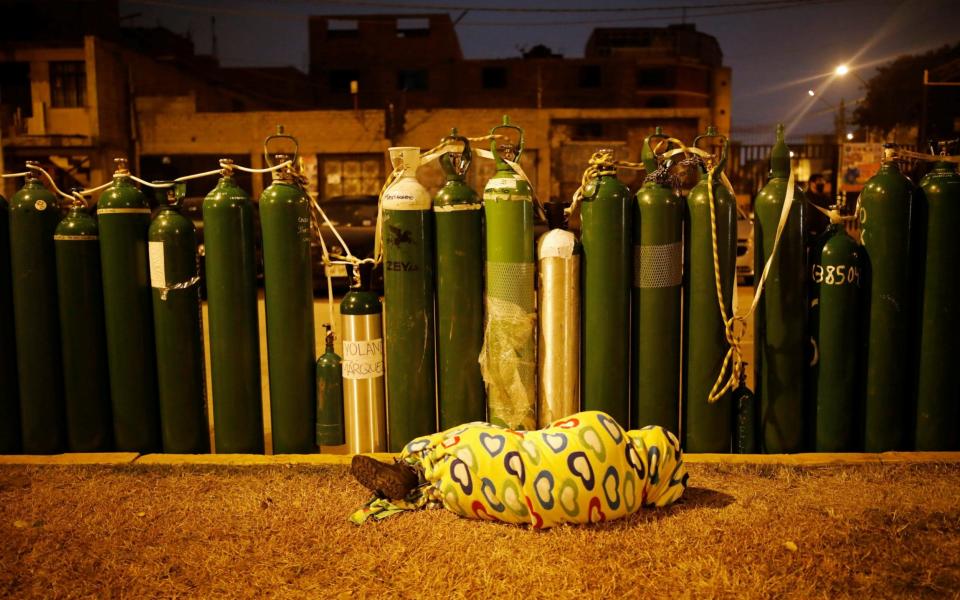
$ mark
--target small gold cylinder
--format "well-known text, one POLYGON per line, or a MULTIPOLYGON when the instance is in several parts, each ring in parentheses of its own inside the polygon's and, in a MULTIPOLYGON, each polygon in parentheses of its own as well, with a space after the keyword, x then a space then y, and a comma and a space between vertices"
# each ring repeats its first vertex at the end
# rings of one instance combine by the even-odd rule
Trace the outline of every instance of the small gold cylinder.
POLYGON ((346 436, 348 448, 351 454, 379 452, 387 452, 387 436, 384 379, 384 367, 382 329, 382 318, 380 314, 363 315, 342 315, 343 349, 343 384, 346 436))
POLYGON ((580 367, 580 250, 574 234, 561 229, 554 229, 543 235, 538 244, 539 275, 538 308, 539 318, 538 385, 538 426, 542 428, 557 420, 580 411, 579 375, 580 367))

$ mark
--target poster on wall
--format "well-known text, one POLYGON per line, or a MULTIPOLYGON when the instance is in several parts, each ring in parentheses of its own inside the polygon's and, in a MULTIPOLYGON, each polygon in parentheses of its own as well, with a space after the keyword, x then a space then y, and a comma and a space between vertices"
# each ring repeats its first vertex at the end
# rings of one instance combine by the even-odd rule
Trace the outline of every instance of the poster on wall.
POLYGON ((840 156, 839 185, 841 191, 850 192, 858 192, 862 190, 864 185, 869 178, 876 174, 880 167, 883 148, 882 143, 843 143, 840 156))

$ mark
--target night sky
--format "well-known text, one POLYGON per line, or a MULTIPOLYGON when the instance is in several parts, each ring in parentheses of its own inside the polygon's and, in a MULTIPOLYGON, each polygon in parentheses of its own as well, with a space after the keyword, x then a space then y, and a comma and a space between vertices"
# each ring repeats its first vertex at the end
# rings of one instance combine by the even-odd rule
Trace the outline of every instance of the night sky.
MULTIPOLYGON (((811 0, 793 5, 771 4, 762 10, 731 7, 701 9, 696 6, 734 3, 739 0, 647 0, 639 3, 625 0, 562 0, 524 2, 465 0, 383 0, 391 4, 459 4, 482 7, 584 8, 636 6, 640 7, 688 5, 687 20, 719 40, 725 62, 733 70, 733 138, 745 141, 767 142, 776 121, 786 121, 792 137, 833 131, 833 113, 828 105, 835 106, 842 97, 850 104, 863 96, 862 85, 852 73, 840 79, 831 75, 836 64, 847 63, 855 73, 868 80, 876 66, 905 53, 915 53, 960 40, 960 0, 811 0), (820 99, 808 97, 807 89, 818 90, 820 99)), ((408 10, 351 6, 346 2, 287 0, 260 2, 240 0, 120 0, 121 15, 141 14, 125 23, 144 26, 161 25, 193 37, 198 53, 210 53, 210 16, 216 15, 220 62, 227 66, 268 66, 291 65, 308 70, 307 16, 325 14, 413 13, 442 12, 438 10, 408 10)), ((663 26, 681 21, 681 8, 665 12, 565 14, 471 12, 456 26, 465 58, 518 57, 520 48, 543 44, 569 57, 581 56, 591 29, 606 26, 663 26)))

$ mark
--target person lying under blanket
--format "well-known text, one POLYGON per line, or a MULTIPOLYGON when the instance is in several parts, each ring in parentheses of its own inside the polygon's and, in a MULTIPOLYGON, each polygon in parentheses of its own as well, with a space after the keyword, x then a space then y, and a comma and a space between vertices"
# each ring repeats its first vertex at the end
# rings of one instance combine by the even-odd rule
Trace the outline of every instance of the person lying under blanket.
POLYGON ((380 520, 404 511, 441 506, 463 517, 532 525, 536 530, 566 523, 593 523, 621 518, 643 507, 663 507, 677 500, 685 490, 688 478, 677 438, 662 427, 652 426, 626 432, 613 418, 603 412, 589 411, 576 414, 536 431, 515 431, 486 423, 471 423, 409 441, 396 464, 387 464, 363 455, 353 456, 350 473, 375 496, 349 517, 358 526, 370 519, 380 520))

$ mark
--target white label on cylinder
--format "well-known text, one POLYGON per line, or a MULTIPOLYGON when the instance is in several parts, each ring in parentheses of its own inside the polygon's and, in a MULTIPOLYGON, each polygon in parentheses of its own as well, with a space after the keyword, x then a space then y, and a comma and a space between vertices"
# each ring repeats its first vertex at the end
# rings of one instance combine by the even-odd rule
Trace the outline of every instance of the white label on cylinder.
POLYGON ((342 370, 344 379, 370 379, 384 376, 383 340, 380 338, 371 340, 342 340, 343 349, 342 370))
POLYGON ((164 253, 164 246, 162 241, 149 241, 148 246, 149 262, 151 285, 155 288, 166 288, 164 253))
POLYGON ((489 180, 484 189, 516 189, 517 185, 517 178, 496 178, 489 180))

